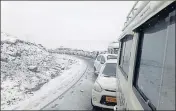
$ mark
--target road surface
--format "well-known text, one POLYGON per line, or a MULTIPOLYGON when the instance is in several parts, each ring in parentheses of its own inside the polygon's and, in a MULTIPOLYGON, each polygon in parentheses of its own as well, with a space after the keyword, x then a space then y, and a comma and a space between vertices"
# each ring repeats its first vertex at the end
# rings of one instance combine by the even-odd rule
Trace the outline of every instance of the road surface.
POLYGON ((43 106, 42 110, 91 110, 93 109, 91 103, 91 91, 94 83, 97 77, 94 73, 93 70, 93 64, 94 60, 92 59, 81 57, 79 57, 79 58, 84 60, 87 64, 88 66, 85 73, 84 74, 80 80, 72 87, 65 93, 59 98, 55 100, 50 103, 48 103, 44 108, 43 106))

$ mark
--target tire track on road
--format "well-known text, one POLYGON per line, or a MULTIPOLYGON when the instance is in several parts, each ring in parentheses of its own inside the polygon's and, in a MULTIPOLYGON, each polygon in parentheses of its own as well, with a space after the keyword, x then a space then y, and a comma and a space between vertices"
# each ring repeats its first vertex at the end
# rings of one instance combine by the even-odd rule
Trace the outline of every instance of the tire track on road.
POLYGON ((40 109, 41 110, 42 110, 48 106, 61 97, 72 88, 75 84, 79 82, 83 76, 87 71, 88 67, 88 65, 86 65, 86 69, 85 70, 78 80, 69 87, 71 88, 69 88, 63 92, 63 93, 53 100, 40 109))

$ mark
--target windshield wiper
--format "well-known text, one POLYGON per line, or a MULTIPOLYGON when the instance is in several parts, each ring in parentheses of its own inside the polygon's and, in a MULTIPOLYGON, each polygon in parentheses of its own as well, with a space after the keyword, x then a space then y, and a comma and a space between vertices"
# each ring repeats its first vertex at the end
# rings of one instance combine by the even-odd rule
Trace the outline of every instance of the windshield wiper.
POLYGON ((111 76, 103 74, 102 73, 103 77, 116 77, 116 75, 111 75, 111 76))
POLYGON ((110 77, 112 76, 106 75, 102 75, 105 77, 110 77))

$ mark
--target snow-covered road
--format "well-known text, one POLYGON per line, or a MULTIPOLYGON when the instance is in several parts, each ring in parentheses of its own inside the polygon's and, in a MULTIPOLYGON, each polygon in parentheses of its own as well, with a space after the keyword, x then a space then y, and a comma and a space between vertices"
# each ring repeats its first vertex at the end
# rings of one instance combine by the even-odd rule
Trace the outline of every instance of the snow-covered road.
POLYGON ((93 70, 93 64, 94 60, 92 59, 81 57, 80 57, 87 65, 87 69, 86 71, 80 80, 72 87, 66 92, 63 94, 61 98, 58 98, 53 101, 43 108, 41 109, 46 110, 92 110, 91 99, 91 93, 93 85, 97 77, 94 73, 93 70))
POLYGON ((94 61, 94 59, 91 59, 83 57, 78 57, 82 60, 87 64, 87 69, 86 71, 79 81, 74 85, 68 91, 63 94, 61 98, 58 98, 53 101, 43 108, 41 109, 44 110, 82 110, 103 111, 101 110, 108 111, 113 111, 109 109, 100 109, 102 108, 93 109, 92 105, 91 104, 91 97, 93 85, 97 77, 94 73, 93 67, 94 61))

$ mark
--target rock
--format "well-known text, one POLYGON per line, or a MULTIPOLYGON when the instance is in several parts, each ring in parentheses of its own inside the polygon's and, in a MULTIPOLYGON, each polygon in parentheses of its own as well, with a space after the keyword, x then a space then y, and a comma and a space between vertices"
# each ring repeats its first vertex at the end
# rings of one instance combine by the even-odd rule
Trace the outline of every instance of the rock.
POLYGON ((84 92, 84 90, 80 90, 80 92, 84 92))
POLYGON ((60 67, 53 67, 52 69, 56 70, 60 70, 60 67))
POLYGON ((51 75, 51 79, 54 79, 57 75, 52 73, 51 75))
POLYGON ((33 72, 37 72, 38 68, 37 66, 29 66, 28 69, 33 72))
POLYGON ((17 52, 15 56, 17 57, 21 57, 21 53, 19 52, 17 52))
POLYGON ((4 62, 8 62, 8 59, 6 58, 2 58, 1 56, 1 61, 4 62))
POLYGON ((61 70, 64 70, 65 68, 66 67, 62 67, 61 70))
POLYGON ((29 94, 33 94, 33 92, 29 91, 29 94))

